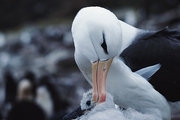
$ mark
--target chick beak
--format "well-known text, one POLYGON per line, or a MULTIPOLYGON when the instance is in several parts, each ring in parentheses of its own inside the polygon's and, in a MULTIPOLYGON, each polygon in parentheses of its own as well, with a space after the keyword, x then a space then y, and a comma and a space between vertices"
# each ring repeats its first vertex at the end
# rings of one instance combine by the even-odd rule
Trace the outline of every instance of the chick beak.
POLYGON ((85 110, 82 110, 81 107, 76 108, 75 110, 68 114, 64 116, 62 120, 69 120, 74 119, 84 114, 85 110))

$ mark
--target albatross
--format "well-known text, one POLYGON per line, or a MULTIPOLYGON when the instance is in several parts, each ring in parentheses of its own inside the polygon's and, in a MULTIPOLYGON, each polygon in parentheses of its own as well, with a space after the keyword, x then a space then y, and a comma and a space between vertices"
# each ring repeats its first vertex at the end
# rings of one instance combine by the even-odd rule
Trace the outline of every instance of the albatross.
POLYGON ((142 113, 149 114, 153 114, 164 120, 170 120, 172 115, 180 111, 179 107, 175 107, 170 103, 174 102, 178 103, 180 99, 179 95, 180 91, 180 81, 178 80, 180 77, 180 54, 180 30, 176 30, 172 31, 167 28, 157 31, 149 31, 136 28, 121 21, 110 11, 104 8, 98 7, 87 7, 81 9, 76 16, 72 24, 72 30, 71 28, 75 49, 75 60, 80 70, 88 82, 92 85, 93 91, 92 98, 94 102, 101 103, 105 101, 106 97, 106 90, 114 97, 114 102, 118 105, 124 108, 132 108, 142 113), (134 72, 135 71, 156 64, 160 64, 160 68, 149 78, 149 80, 134 72))

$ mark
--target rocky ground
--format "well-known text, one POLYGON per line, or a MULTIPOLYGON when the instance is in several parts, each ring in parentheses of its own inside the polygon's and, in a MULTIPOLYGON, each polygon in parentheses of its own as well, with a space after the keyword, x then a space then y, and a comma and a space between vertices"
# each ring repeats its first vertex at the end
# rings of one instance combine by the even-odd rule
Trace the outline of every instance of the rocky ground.
MULTIPOLYGON (((71 32, 70 31, 70 25, 62 24, 57 25, 50 25, 40 28, 36 26, 26 26, 15 32, 0 33, 0 47, 1 51, 0 56, 0 61, 1 77, 2 79, 4 71, 9 70, 13 73, 16 78, 21 78, 26 71, 31 71, 36 74, 37 78, 45 74, 52 75, 55 79, 54 84, 59 90, 59 95, 70 103, 70 107, 77 106, 81 98, 82 93, 86 90, 90 88, 89 84, 87 83, 82 75, 79 71, 75 63, 74 58, 74 49, 71 32)), ((1 78, 1 88, 2 90, 4 86, 4 82, 1 78)), ((3 97, 1 97, 1 104, 3 100, 3 97)), ((3 89, 0 93, 3 95, 3 89)))

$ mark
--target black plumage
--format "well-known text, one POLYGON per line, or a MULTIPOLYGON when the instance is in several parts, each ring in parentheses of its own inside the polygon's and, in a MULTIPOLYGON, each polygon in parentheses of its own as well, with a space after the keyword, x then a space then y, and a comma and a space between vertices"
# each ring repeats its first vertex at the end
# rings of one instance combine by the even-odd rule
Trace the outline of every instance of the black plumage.
POLYGON ((5 103, 14 103, 16 98, 16 88, 17 90, 16 80, 10 71, 5 71, 4 75, 5 87, 5 92, 6 92, 5 96, 6 94, 5 99, 5 103))
POLYGON ((151 77, 149 81, 154 87, 154 88, 162 94, 167 100, 172 102, 179 101, 180 101, 180 49, 180 29, 176 30, 170 30, 166 28, 159 31, 155 32, 151 35, 147 37, 145 33, 140 37, 139 37, 128 47, 122 52, 120 56, 124 59, 125 64, 130 67, 132 71, 135 71, 143 68, 146 67, 157 64, 161 64, 161 68, 153 75, 151 77))
POLYGON ((46 120, 46 119, 45 115, 43 111, 37 104, 32 101, 30 101, 24 100, 26 101, 22 101, 18 102, 15 104, 14 105, 8 114, 7 119, 8 120, 46 120))

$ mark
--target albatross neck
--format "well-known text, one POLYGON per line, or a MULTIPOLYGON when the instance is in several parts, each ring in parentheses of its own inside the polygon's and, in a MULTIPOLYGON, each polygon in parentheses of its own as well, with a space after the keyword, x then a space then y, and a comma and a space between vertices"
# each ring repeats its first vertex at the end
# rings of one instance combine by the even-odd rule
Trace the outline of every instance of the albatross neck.
POLYGON ((120 24, 121 24, 122 36, 122 41, 121 52, 125 49, 135 40, 136 40, 137 36, 143 33, 145 31, 140 29, 139 29, 132 26, 124 22, 119 20, 120 24))

